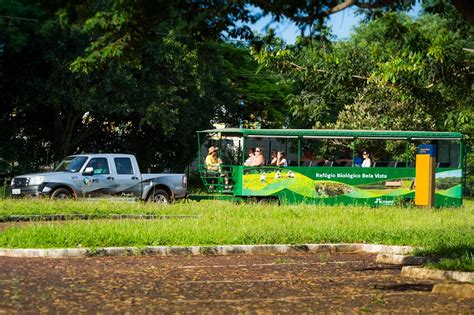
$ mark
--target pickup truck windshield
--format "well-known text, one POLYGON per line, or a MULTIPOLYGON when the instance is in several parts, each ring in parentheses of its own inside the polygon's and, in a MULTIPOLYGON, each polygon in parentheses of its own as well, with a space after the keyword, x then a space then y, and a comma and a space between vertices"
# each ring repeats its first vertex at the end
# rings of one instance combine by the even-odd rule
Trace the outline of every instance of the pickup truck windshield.
POLYGON ((69 156, 71 157, 67 157, 56 167, 55 171, 58 172, 72 172, 74 173, 79 171, 84 164, 87 159, 87 157, 83 156, 69 156))

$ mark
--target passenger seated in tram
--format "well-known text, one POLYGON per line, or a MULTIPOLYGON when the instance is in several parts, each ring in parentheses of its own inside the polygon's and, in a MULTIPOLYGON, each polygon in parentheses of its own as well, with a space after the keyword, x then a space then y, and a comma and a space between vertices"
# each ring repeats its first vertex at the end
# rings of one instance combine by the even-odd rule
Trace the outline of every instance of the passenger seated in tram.
POLYGON ((373 163, 370 152, 366 150, 364 150, 363 153, 363 157, 364 159, 362 163, 361 167, 372 167, 373 163))
POLYGON ((354 159, 354 165, 357 167, 361 167, 363 162, 363 158, 362 153, 359 149, 357 152, 357 156, 354 159))
POLYGON ((287 160, 285 158, 285 153, 282 151, 278 151, 277 154, 277 159, 276 166, 288 167, 286 166, 288 166, 287 160))
POLYGON ((274 150, 271 153, 271 159, 269 165, 274 166, 278 165, 277 164, 277 152, 278 151, 274 150))
POLYGON ((255 158, 255 147, 254 149, 253 147, 249 149, 249 156, 244 163, 245 166, 251 166, 252 162, 255 158))
POLYGON ((263 152, 264 151, 260 148, 258 147, 256 148, 255 149, 255 157, 252 161, 251 166, 264 166, 265 164, 265 158, 263 152))

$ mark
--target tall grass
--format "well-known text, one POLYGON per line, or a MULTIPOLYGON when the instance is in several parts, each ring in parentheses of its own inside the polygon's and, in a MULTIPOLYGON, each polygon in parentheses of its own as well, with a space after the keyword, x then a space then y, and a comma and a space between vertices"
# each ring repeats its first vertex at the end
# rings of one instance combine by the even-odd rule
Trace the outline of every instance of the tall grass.
POLYGON ((474 245, 474 202, 470 201, 463 208, 434 210, 390 207, 382 208, 354 207, 321 207, 303 205, 283 206, 252 204, 234 204, 227 202, 210 201, 198 203, 184 203, 161 207, 152 204, 107 202, 82 202, 23 201, 3 200, 0 205, 0 215, 22 214, 109 213, 175 214, 199 215, 198 217, 181 219, 175 218, 156 220, 132 220, 128 219, 116 220, 44 222, 9 228, 0 234, 0 246, 16 248, 35 247, 41 248, 86 246, 91 247, 114 246, 183 245, 243 244, 298 243, 344 242, 363 242, 420 246, 431 251, 464 248, 472 252, 474 245))
POLYGON ((7 198, 8 196, 9 184, 8 186, 6 182, 4 184, 3 182, 3 186, 1 182, 0 184, 0 199, 2 200, 7 198))
POLYGON ((95 201, 57 201, 30 199, 15 200, 5 199, 0 201, 0 216, 39 214, 143 214, 170 215, 168 219, 146 220, 134 220, 130 219, 108 220, 33 222, 27 225, 13 226, 0 233, 0 247, 17 248, 103 247, 108 246, 204 245, 227 244, 323 243, 328 242, 361 242, 422 247, 420 254, 443 259, 436 266, 440 268, 468 270, 474 270, 474 200, 465 200, 463 208, 441 209, 431 209, 388 207, 377 208, 337 206, 331 207, 302 205, 284 206, 253 204, 235 204, 228 202, 209 201, 184 203, 162 206, 137 202, 118 202, 109 200, 95 201), (171 215, 189 215, 195 217, 176 218, 171 215))
POLYGON ((86 214, 95 215, 118 214, 190 214, 199 213, 192 207, 181 206, 184 204, 178 204, 163 207, 152 203, 145 203, 137 201, 128 201, 124 199, 82 199, 78 201, 70 200, 56 200, 31 198, 19 199, 12 199, 8 199, 0 200, 0 218, 15 215, 41 215, 64 214, 86 214))

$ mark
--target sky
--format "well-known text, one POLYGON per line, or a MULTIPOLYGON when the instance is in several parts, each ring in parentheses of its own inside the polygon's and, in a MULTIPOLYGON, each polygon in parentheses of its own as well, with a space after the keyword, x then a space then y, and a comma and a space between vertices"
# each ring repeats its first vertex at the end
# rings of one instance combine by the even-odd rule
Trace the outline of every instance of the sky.
MULTIPOLYGON (((300 35, 301 33, 300 29, 290 21, 286 20, 279 23, 271 23, 271 16, 266 16, 253 25, 251 28, 261 34, 265 33, 267 28, 269 27, 274 29, 276 34, 290 44, 294 44, 296 37, 300 35)), ((352 29, 360 22, 361 18, 354 15, 354 9, 348 9, 339 12, 331 16, 328 25, 332 28, 333 34, 339 40, 348 38, 352 29)))
MULTIPOLYGON (((332 28, 332 33, 335 37, 335 40, 341 40, 348 39, 352 30, 359 24, 362 19, 362 17, 355 15, 356 8, 351 7, 331 15, 327 24, 332 28)), ((262 34, 266 33, 266 29, 269 27, 274 29, 276 34, 290 44, 294 43, 296 39, 301 33, 300 29, 288 20, 278 23, 272 22, 270 16, 266 16, 250 27, 256 32, 262 34)), ((411 16, 417 16, 422 6, 417 2, 414 8, 407 13, 411 16)))

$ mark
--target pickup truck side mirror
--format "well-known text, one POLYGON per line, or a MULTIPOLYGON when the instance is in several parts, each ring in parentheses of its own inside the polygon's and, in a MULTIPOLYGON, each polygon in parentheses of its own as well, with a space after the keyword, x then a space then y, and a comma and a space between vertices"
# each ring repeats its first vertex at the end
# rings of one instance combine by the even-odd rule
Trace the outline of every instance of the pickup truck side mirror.
POLYGON ((86 167, 83 173, 81 173, 85 176, 89 176, 93 175, 94 169, 93 167, 86 167))

